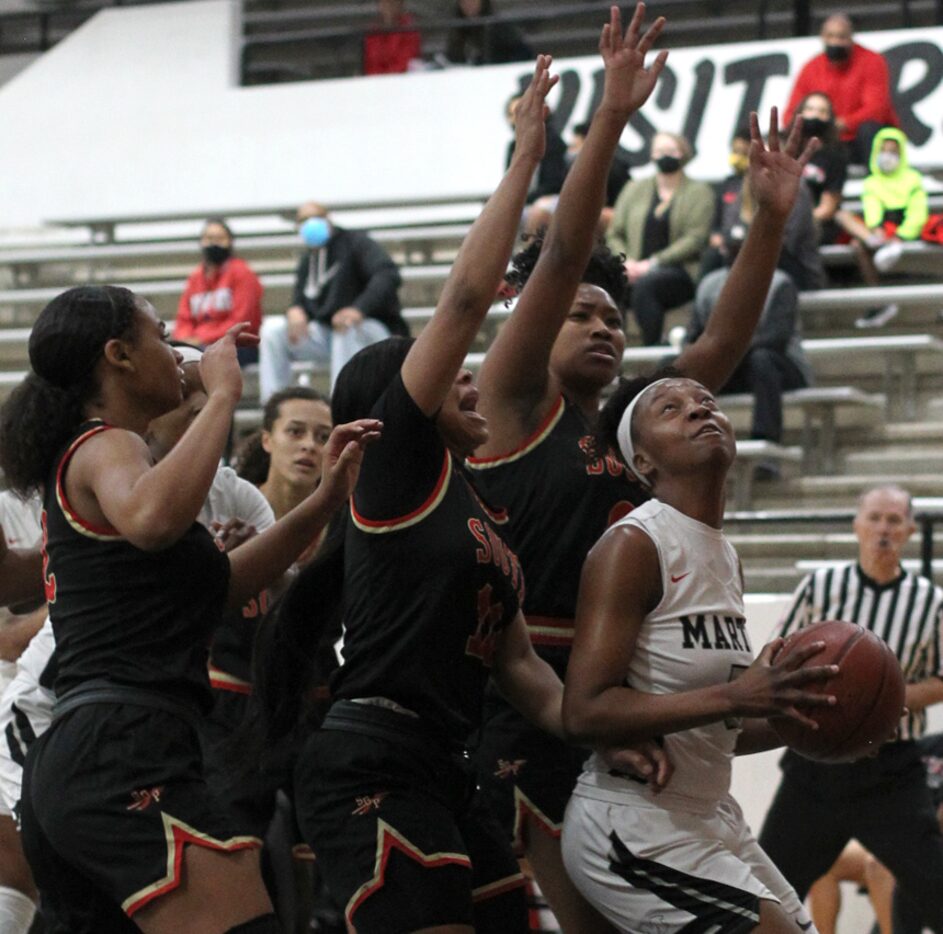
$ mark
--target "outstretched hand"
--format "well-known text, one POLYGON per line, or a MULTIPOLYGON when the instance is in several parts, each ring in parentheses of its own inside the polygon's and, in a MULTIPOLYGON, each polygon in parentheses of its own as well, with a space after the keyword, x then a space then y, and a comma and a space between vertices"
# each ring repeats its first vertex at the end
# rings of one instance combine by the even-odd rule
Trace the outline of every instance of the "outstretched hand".
POLYGON ((782 148, 780 144, 777 107, 773 107, 771 111, 768 144, 764 144, 759 125, 758 115, 754 112, 750 116, 751 136, 748 176, 750 187, 758 206, 771 212, 784 219, 790 214, 795 203, 805 167, 811 157, 820 146, 818 139, 812 137, 802 150, 802 118, 797 116, 787 140, 782 148))
POLYGON ((661 33, 666 21, 664 17, 659 17, 640 38, 645 12, 645 4, 639 1, 627 30, 623 34, 620 10, 616 5, 611 7, 610 22, 603 27, 599 45, 599 50, 605 65, 605 81, 603 98, 600 106, 620 112, 626 117, 640 108, 650 96, 666 62, 668 51, 661 51, 649 67, 645 68, 645 58, 661 33))
POLYGON ((800 722, 812 729, 818 729, 817 722, 803 712, 802 708, 833 706, 836 702, 835 696, 807 689, 835 677, 839 669, 834 664, 803 667, 805 663, 825 648, 825 641, 817 641, 797 649, 786 657, 780 651, 785 641, 780 637, 767 644, 754 661, 741 675, 726 686, 733 705, 733 711, 736 716, 753 717, 781 716, 800 722))
POLYGON ((559 80, 559 76, 551 75, 549 71, 552 61, 551 55, 538 55, 533 76, 529 86, 520 99, 514 114, 515 124, 515 155, 525 155, 540 161, 544 156, 546 144, 546 121, 549 114, 549 108, 546 102, 547 95, 559 80))
POLYGON ((322 473, 318 491, 327 497, 336 506, 340 506, 349 499, 355 488, 363 458, 364 451, 367 446, 380 438, 383 423, 375 419, 361 419, 334 428, 322 452, 322 473))

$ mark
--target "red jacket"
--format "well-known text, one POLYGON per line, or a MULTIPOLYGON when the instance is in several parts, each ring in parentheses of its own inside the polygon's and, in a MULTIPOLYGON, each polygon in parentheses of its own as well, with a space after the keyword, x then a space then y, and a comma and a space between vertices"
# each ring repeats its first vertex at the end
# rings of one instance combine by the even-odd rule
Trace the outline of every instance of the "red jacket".
POLYGON ((882 55, 854 43, 849 59, 843 62, 830 62, 824 52, 814 57, 801 68, 785 111, 785 124, 789 125, 800 102, 810 93, 819 92, 827 94, 831 100, 836 117, 842 118, 846 125, 840 136, 843 141, 853 140, 862 122, 875 121, 882 125, 899 125, 891 99, 887 64, 882 55))
POLYGON ((210 278, 202 264, 191 273, 179 303, 178 314, 172 334, 173 338, 205 346, 222 337, 232 325, 248 321, 256 334, 260 329, 262 316, 261 301, 263 289, 259 280, 246 263, 238 257, 231 257, 210 278))
POLYGON ((418 31, 409 29, 413 23, 413 17, 409 14, 402 14, 396 25, 404 30, 399 32, 372 32, 365 35, 363 45, 363 74, 370 75, 407 72, 410 60, 421 57, 421 36, 418 31))

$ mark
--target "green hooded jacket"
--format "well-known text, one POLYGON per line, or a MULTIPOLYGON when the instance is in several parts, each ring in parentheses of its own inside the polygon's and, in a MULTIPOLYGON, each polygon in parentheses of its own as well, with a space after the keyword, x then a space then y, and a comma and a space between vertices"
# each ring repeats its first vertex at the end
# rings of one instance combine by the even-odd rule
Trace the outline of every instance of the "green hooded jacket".
POLYGON ((903 240, 918 240, 928 217, 928 200, 921 173, 909 166, 907 156, 907 137, 897 128, 883 128, 876 134, 872 148, 869 165, 870 173, 863 182, 862 203, 864 223, 871 229, 881 226, 886 211, 901 210, 904 214, 903 222, 896 229, 896 235, 903 240), (877 159, 883 140, 894 139, 898 144, 900 152, 900 162, 896 170, 890 173, 884 173, 878 168, 877 159))

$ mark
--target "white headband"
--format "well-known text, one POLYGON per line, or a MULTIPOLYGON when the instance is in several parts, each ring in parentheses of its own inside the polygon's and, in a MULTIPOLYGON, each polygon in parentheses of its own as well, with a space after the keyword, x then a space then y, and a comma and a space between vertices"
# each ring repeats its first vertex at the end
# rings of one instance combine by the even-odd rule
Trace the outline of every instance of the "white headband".
POLYGON ((646 479, 636 468, 634 464, 634 447, 631 435, 631 426, 634 410, 639 401, 647 392, 660 385, 670 381, 677 377, 667 377, 656 380, 644 387, 630 402, 624 412, 617 430, 617 439, 622 456, 631 472, 644 486, 648 487, 649 483, 646 479))

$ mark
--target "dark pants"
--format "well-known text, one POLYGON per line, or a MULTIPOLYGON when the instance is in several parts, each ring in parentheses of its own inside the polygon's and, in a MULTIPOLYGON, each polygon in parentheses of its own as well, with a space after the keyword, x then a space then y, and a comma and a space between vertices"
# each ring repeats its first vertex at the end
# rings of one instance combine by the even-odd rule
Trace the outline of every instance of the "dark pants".
POLYGON ((820 765, 788 752, 782 761, 783 778, 759 836, 759 843, 803 900, 812 884, 829 870, 850 838, 856 838, 893 873, 897 881, 895 896, 895 932, 919 932, 924 925, 943 933, 943 843, 916 743, 904 742, 885 745, 878 757, 847 765, 820 765))
POLYGON ((657 267, 642 277, 629 288, 626 297, 626 302, 632 309, 642 333, 642 337, 644 345, 655 345, 661 343, 664 320, 664 316, 666 312, 689 301, 694 297, 695 287, 691 278, 683 267, 667 265, 657 267))
POLYGON ((754 405, 751 438, 781 442, 783 428, 782 393, 787 390, 802 388, 806 384, 802 373, 790 359, 781 352, 765 347, 750 348, 724 387, 722 392, 751 392, 754 396, 754 405))

